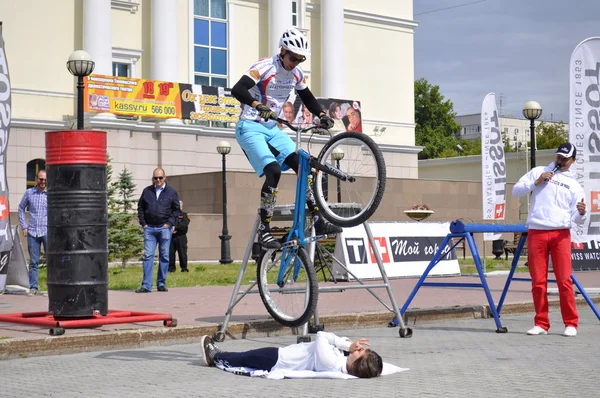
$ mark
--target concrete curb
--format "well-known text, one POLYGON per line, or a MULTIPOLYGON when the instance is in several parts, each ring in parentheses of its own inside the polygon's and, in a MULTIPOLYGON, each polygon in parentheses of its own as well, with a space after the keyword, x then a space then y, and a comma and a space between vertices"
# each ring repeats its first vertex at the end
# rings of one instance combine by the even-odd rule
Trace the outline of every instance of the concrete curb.
MULTIPOLYGON (((221 325, 215 323, 199 326, 183 326, 171 328, 120 330, 89 334, 68 334, 54 337, 9 339, 0 341, 0 359, 101 351, 196 343, 202 335, 212 335, 219 330, 221 325)), ((427 309, 410 309, 403 315, 406 325, 411 326, 453 319, 477 319, 493 317, 489 305, 474 305, 470 306, 443 307, 427 309)), ((326 330, 354 329, 377 326, 386 326, 395 317, 388 311, 351 314, 323 315, 319 317, 320 322, 326 326, 326 330)), ((230 322, 227 331, 227 338, 240 339, 252 337, 264 337, 300 334, 301 330, 284 327, 271 319, 245 322, 230 322)), ((506 304, 502 309, 502 315, 534 312, 532 302, 506 304)), ((576 302, 582 311, 589 307, 583 298, 577 298, 576 302)), ((550 308, 559 308, 559 300, 550 300, 550 308)), ((593 297, 592 302, 600 304, 600 297, 593 297)), ((495 328, 493 322, 489 328, 495 328)))

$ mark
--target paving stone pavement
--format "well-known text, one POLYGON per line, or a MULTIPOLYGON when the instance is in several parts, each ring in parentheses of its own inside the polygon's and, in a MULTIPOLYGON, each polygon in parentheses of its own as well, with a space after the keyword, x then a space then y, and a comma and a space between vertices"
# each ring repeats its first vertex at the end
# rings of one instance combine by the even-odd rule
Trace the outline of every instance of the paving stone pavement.
MULTIPOLYGON (((81 397, 151 397, 158 396, 181 397, 377 397, 418 396, 471 397, 563 397, 568 389, 573 397, 598 397, 598 386, 593 376, 600 367, 598 344, 600 322, 589 309, 580 309, 580 332, 574 339, 561 336, 563 328, 559 312, 551 313, 552 328, 548 336, 527 336, 524 332, 532 326, 533 314, 505 315, 503 321, 510 331, 506 334, 496 334, 493 319, 452 320, 415 327, 413 339, 398 338, 398 329, 384 328, 354 329, 336 333, 353 339, 365 336, 371 339, 372 347, 382 355, 384 361, 410 368, 408 372, 367 380, 269 380, 232 375, 216 369, 201 366, 199 344, 18 359, 0 361, 0 396, 81 397)), ((222 349, 234 351, 251 349, 271 345, 283 345, 295 343, 295 336, 285 336, 246 340, 227 340, 219 345, 222 349)))

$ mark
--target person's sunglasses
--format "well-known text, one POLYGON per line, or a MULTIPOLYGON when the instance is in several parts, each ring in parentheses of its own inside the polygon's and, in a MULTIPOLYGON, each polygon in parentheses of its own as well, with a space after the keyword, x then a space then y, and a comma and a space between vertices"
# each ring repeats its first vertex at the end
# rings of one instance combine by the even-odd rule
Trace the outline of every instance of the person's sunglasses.
POLYGON ((39 181, 46 181, 46 179, 44 178, 38 178, 39 181))
POLYGON ((306 61, 306 57, 298 58, 293 55, 292 54, 288 52, 289 60, 293 63, 301 63, 305 61, 306 61))
POLYGON ((165 178, 162 176, 158 177, 153 177, 154 180, 162 180, 165 178))

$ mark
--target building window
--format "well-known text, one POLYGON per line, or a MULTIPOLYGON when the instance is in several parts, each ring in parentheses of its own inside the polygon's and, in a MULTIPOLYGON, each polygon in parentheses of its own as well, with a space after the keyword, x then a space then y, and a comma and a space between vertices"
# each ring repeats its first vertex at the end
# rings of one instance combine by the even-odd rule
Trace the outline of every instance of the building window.
POLYGON ((136 65, 142 55, 142 51, 138 50, 121 48, 112 48, 112 72, 113 76, 137 78, 137 74, 136 65))
POLYGON ((113 62, 112 65, 112 72, 113 76, 124 77, 131 77, 130 69, 130 65, 121 63, 113 62))
POLYGON ((227 87, 228 63, 228 37, 227 4, 226 0, 194 0, 194 84, 224 87, 227 87))
POLYGON ((519 134, 519 129, 517 128, 514 129, 514 134, 517 135, 519 134))
POLYGON ((41 170, 45 170, 45 159, 33 159, 27 163, 26 168, 26 178, 27 176, 26 187, 27 189, 36 186, 36 179, 37 173, 41 170))
POLYGON ((298 2, 296 1, 292 1, 292 26, 297 27, 298 27, 298 2))

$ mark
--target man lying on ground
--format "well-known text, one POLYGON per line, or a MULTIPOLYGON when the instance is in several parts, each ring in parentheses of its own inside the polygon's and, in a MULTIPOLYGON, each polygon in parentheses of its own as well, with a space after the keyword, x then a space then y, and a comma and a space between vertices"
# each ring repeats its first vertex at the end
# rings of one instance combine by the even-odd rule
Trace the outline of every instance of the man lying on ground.
POLYGON ((268 347, 242 352, 229 352, 221 351, 214 343, 211 337, 205 335, 201 339, 203 363, 207 366, 218 366, 224 368, 234 368, 245 367, 269 372, 277 370, 306 370, 320 372, 336 371, 362 378, 371 378, 381 375, 383 367, 382 359, 377 353, 366 346, 370 346, 368 339, 362 338, 353 342, 346 338, 339 337, 332 333, 319 331, 314 342, 295 344, 280 348, 274 347, 268 347))

